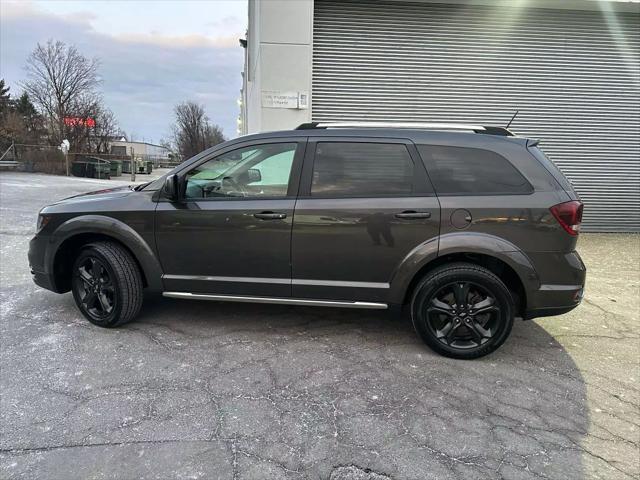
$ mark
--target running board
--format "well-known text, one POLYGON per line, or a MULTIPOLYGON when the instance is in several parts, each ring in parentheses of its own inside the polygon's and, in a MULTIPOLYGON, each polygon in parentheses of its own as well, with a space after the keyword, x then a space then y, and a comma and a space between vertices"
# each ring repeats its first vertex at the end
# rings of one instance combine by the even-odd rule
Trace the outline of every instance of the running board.
POLYGON ((312 306, 337 307, 348 308, 377 309, 387 309, 388 305, 383 303, 353 301, 319 300, 298 299, 274 297, 260 297, 244 296, 203 294, 184 292, 162 292, 164 297, 184 299, 237 302, 250 303, 283 304, 289 305, 312 306))

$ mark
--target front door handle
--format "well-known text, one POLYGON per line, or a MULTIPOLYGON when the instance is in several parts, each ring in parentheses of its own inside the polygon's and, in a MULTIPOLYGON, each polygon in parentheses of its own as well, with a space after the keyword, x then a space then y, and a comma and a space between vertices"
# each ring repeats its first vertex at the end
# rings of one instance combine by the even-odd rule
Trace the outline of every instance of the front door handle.
POLYGON ((401 219, 427 219, 431 217, 431 212, 423 212, 411 210, 407 210, 400 213, 395 214, 395 217, 401 219))
POLYGON ((265 211, 265 212, 256 213, 255 212, 254 217, 259 219, 266 220, 284 219, 287 217, 287 213, 277 212, 265 211))

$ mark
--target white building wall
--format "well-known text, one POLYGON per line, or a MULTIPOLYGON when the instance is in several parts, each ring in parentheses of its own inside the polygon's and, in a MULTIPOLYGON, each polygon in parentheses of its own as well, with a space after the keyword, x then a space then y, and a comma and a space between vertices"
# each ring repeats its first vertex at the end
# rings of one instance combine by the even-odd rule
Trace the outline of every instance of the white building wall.
POLYGON ((270 130, 291 129, 302 123, 310 121, 311 116, 312 44, 313 0, 249 0, 249 25, 247 39, 247 86, 245 94, 246 110, 246 119, 242 129, 243 133, 253 133, 270 130), (307 96, 308 109, 297 106, 278 107, 263 105, 263 95, 267 91, 275 95, 290 94, 303 94, 307 96))

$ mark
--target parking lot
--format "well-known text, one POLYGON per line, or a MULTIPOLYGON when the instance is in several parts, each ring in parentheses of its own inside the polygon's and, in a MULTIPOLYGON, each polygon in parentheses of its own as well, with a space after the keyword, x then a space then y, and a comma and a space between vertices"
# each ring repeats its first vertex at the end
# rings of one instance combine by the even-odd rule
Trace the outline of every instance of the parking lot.
POLYGON ((27 251, 39 208, 55 199, 124 183, 7 172, 0 174, 0 296, 2 304, 0 359, 0 477, 63 479, 115 478, 326 479, 529 479, 638 478, 640 474, 640 237, 636 235, 582 234, 578 248, 588 268, 586 297, 580 308, 560 317, 517 323, 508 342, 494 354, 476 361, 457 361, 437 356, 421 343, 408 320, 385 312, 168 300, 158 296, 148 296, 138 321, 112 331, 91 326, 75 308, 71 294, 57 295, 34 286, 28 272, 27 251))

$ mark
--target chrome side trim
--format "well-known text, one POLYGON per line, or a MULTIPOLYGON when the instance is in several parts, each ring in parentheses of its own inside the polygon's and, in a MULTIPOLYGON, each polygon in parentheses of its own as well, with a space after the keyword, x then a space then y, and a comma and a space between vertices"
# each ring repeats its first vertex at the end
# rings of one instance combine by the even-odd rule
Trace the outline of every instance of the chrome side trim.
POLYGON ((247 277, 214 276, 196 275, 181 275, 165 274, 162 279, 177 280, 210 281, 229 282, 254 283, 281 284, 291 284, 291 280, 284 278, 247 277))
POLYGON ((542 291, 571 291, 583 289, 584 285, 566 285, 546 284, 541 284, 539 290, 542 291))
POLYGON ((297 299, 273 297, 259 297, 209 294, 202 294, 186 292, 163 292, 163 297, 186 299, 238 302, 249 303, 281 304, 309 306, 342 307, 347 308, 378 309, 387 309, 388 305, 384 303, 349 301, 321 300, 297 299))
POLYGON ((270 278, 266 277, 241 277, 219 276, 191 275, 181 275, 165 274, 162 279, 175 280, 206 281, 253 283, 276 284, 287 284, 313 286, 340 287, 355 288, 363 288, 386 289, 390 288, 389 283, 346 281, 321 280, 303 279, 270 278))
POLYGON ((368 282, 348 281, 317 280, 300 279, 293 279, 291 284, 295 285, 320 286, 335 287, 367 288, 387 289, 391 286, 387 283, 368 282))

